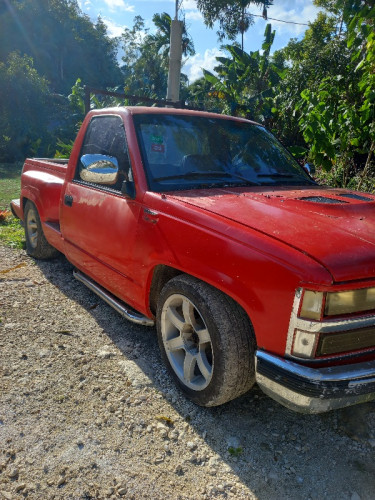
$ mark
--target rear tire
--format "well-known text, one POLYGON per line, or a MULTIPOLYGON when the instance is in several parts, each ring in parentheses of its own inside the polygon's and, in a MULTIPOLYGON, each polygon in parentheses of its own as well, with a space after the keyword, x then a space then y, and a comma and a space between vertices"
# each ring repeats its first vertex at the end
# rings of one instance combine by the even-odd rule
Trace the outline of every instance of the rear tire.
POLYGON ((36 207, 29 199, 26 203, 24 213, 24 222, 26 245, 26 250, 29 255, 37 259, 50 259, 58 256, 59 252, 52 246, 48 242, 45 237, 42 227, 40 218, 36 207))
POLYGON ((176 383, 189 399, 201 406, 216 406, 227 402, 247 392, 255 384, 255 339, 251 323, 245 311, 229 297, 211 286, 193 277, 186 275, 179 275, 168 282, 161 292, 157 309, 157 327, 159 346, 165 363, 176 383))

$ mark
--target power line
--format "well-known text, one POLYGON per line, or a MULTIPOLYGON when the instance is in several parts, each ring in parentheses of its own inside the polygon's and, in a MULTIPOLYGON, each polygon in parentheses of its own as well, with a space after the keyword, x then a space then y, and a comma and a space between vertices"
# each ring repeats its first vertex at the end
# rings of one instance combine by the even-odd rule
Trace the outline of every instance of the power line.
MULTIPOLYGON (((310 26, 306 23, 300 23, 291 21, 287 21, 273 18, 266 16, 268 17, 264 20, 272 20, 285 23, 299 25, 310 26)), ((264 16, 262 15, 250 14, 254 17, 259 17, 264 18, 264 16)))

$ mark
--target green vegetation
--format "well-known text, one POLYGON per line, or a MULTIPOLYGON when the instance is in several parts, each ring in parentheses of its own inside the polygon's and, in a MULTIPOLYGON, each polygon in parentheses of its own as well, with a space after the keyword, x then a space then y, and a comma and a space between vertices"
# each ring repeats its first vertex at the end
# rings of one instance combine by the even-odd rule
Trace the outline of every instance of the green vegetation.
POLYGON ((24 248, 25 243, 24 238, 24 231, 19 220, 14 217, 9 210, 10 201, 13 199, 19 198, 20 190, 20 175, 22 167, 22 163, 16 164, 0 164, 0 242, 14 248, 24 248))
MULTIPOLYGON (((53 157, 57 150, 66 154, 65 146, 75 138, 77 126, 84 117, 83 90, 84 85, 97 88, 160 99, 166 98, 171 17, 165 13, 153 15, 155 30, 149 31, 140 15, 135 18, 133 29, 125 28, 122 37, 110 38, 105 24, 99 16, 95 23, 81 12, 77 2, 73 0, 9 0, 0 7, 0 92, 2 99, 0 114, 0 162, 15 162, 29 156, 53 157), (117 55, 120 46, 124 52, 122 67, 118 64, 117 55)), ((183 56, 194 55, 194 45, 185 28, 183 32, 183 56)), ((109 98, 98 98, 94 96, 91 103, 93 107, 130 103, 109 98)), ((187 76, 182 74, 181 83, 185 90, 183 97, 187 95, 187 76)))
POLYGON ((281 79, 283 72, 283 62, 275 60, 269 55, 275 35, 271 28, 271 24, 267 24, 262 45, 262 54, 259 50, 248 54, 235 45, 224 46, 231 56, 230 58, 218 57, 217 60, 220 64, 215 69, 218 77, 208 71, 204 70, 205 79, 211 84, 211 90, 215 91, 217 96, 223 100, 223 111, 227 114, 250 117, 267 125, 272 115, 274 89, 281 79))
POLYGON ((9 210, 9 204, 12 199, 19 198, 20 192, 20 178, 22 167, 22 162, 18 163, 12 164, 0 164, 0 210, 9 210))
POLYGON ((328 53, 340 54, 339 64, 328 71, 322 72, 320 81, 310 88, 305 88, 301 93, 302 100, 295 107, 300 112, 299 124, 305 140, 311 147, 309 157, 327 172, 337 172, 341 185, 359 188, 374 189, 373 181, 369 183, 369 175, 373 169, 372 163, 375 146, 375 49, 374 17, 375 8, 357 5, 356 8, 346 6, 340 13, 341 19, 346 25, 345 34, 331 35, 331 39, 325 48, 329 49, 328 53))
POLYGON ((122 84, 123 76, 116 59, 118 40, 109 38, 105 23, 99 18, 95 24, 80 11, 77 2, 66 0, 8 0, 0 9, 0 94, 2 98, 0 113, 0 162, 12 162, 23 159, 27 156, 54 156, 57 140, 68 141, 74 137, 77 118, 68 98, 69 91, 79 77, 88 85, 104 88, 108 86, 116 87, 122 84))
MULTIPOLYGON (((24 230, 19 220, 13 217, 13 215, 9 214, 2 221, 0 217, 0 241, 1 243, 13 248, 25 248, 24 230)), ((1 216, 1 210, 0 213, 1 216)))
POLYGON ((0 10, 0 23, 2 28, 0 32, 0 61, 6 61, 9 53, 16 52, 22 56, 26 54, 33 59, 36 72, 48 81, 51 92, 67 95, 79 75, 88 84, 92 86, 107 86, 122 85, 122 76, 116 60, 117 54, 117 40, 108 36, 106 26, 100 16, 94 24, 88 16, 82 13, 76 1, 70 0, 7 0, 0 10))
MULTIPOLYGON (((133 28, 125 28, 121 40, 122 47, 124 54, 122 58, 124 64, 121 68, 124 74, 125 90, 126 94, 146 96, 157 99, 165 99, 167 91, 171 18, 167 13, 153 15, 153 21, 157 31, 151 34, 141 16, 135 16, 133 28)), ((194 55, 195 51, 193 43, 184 24, 182 36, 182 42, 183 56, 194 55)), ((181 73, 181 95, 183 99, 187 94, 187 76, 181 73)))
POLYGON ((234 457, 239 457, 243 452, 243 448, 241 447, 229 447, 228 450, 229 454, 234 457))
POLYGON ((219 22, 219 29, 217 33, 220 42, 225 38, 231 40, 235 40, 237 35, 241 35, 241 46, 243 50, 243 41, 245 33, 253 23, 253 16, 246 10, 253 5, 259 6, 263 6, 263 16, 267 19, 267 7, 273 4, 273 0, 197 0, 197 6, 201 11, 207 27, 213 28, 215 22, 219 22))

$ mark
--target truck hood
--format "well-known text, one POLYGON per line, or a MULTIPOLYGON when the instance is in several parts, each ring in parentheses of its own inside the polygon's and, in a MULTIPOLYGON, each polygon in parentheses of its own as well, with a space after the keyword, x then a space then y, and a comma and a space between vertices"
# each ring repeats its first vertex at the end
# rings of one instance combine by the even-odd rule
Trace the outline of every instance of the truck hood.
POLYGON ((320 263, 329 271, 336 282, 348 281, 375 277, 375 195, 339 189, 331 189, 323 187, 306 188, 264 187, 261 188, 229 188, 210 190, 200 190, 169 193, 168 196, 179 202, 196 207, 243 225, 286 243, 311 257, 320 263))

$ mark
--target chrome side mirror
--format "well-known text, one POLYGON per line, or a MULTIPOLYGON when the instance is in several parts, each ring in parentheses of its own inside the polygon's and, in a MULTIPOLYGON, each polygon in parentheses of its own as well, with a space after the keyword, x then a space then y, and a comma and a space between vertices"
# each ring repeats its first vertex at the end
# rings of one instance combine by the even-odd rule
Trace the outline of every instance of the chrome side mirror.
POLYGON ((316 173, 315 165, 307 163, 306 163, 303 167, 306 172, 310 175, 312 175, 316 173))
POLYGON ((117 182, 119 169, 118 162, 115 157, 99 154, 86 154, 81 157, 81 165, 79 173, 81 180, 98 184, 109 185, 113 185, 117 182))

